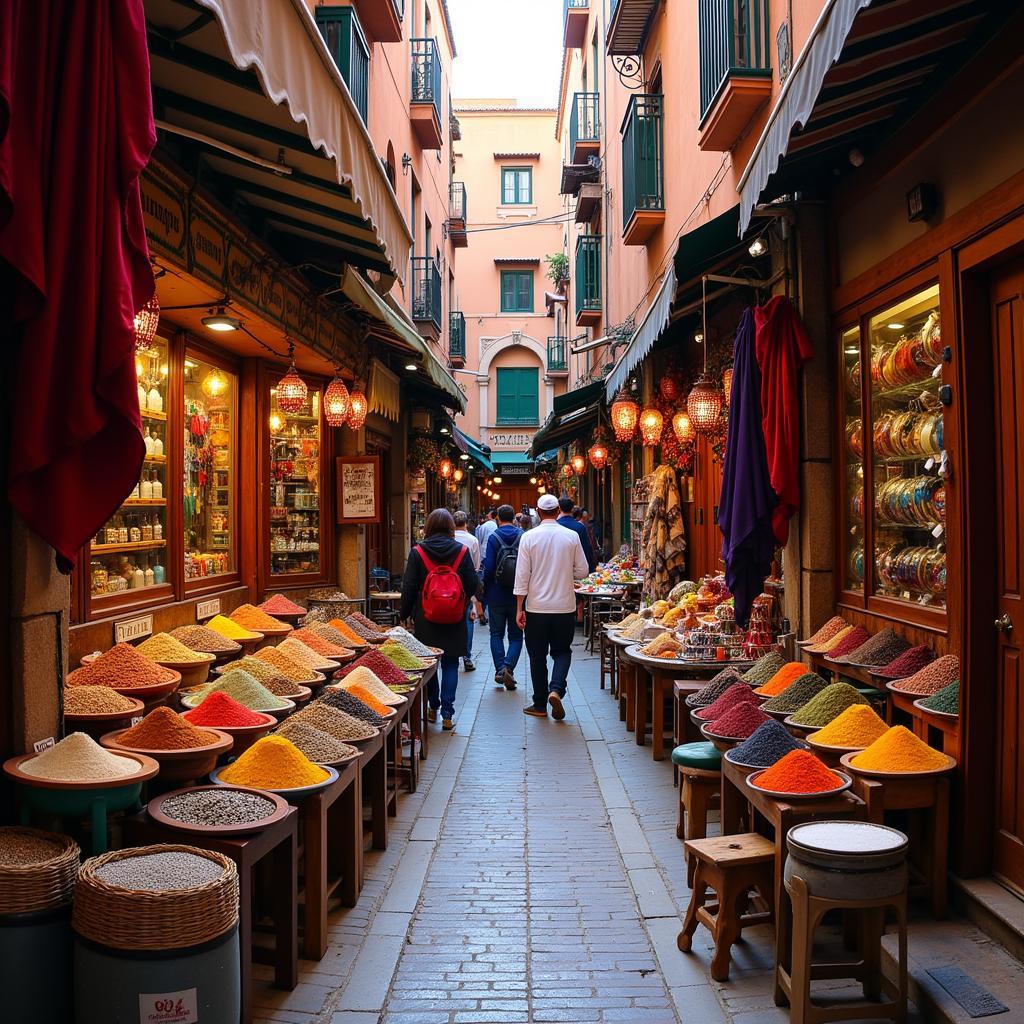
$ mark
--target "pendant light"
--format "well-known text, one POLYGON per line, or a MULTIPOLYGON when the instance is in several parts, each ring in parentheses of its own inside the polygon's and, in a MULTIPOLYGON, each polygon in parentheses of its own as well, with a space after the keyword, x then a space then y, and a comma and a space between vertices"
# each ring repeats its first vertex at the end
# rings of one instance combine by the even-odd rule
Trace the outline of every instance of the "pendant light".
POLYGON ((609 457, 609 453, 607 447, 599 439, 588 451, 588 458, 593 468, 600 472, 606 467, 609 457))
POLYGON ((464 471, 460 468, 455 468, 452 475, 453 480, 457 483, 461 483, 464 477, 464 471))
POLYGON ((439 463, 439 474, 444 480, 448 480, 453 475, 453 464, 449 459, 445 458, 439 463))
POLYGON ((160 307, 155 290, 153 295, 134 315, 135 348, 137 352, 147 352, 151 350, 159 322, 160 314, 160 307))
POLYGON ((325 418, 330 427, 343 427, 349 414, 350 398, 347 387, 341 377, 336 374, 324 393, 324 402, 325 418))
POLYGON ((631 399, 624 387, 617 396, 611 407, 611 417, 616 439, 621 442, 626 442, 631 440, 635 431, 640 413, 640 409, 637 403, 631 399))
POLYGON ((201 387, 202 391, 211 399, 216 399, 225 393, 229 387, 229 383, 227 378, 223 371, 215 367, 206 376, 202 382, 201 387))
POLYGON ((308 395, 308 388, 297 372, 294 357, 294 344, 289 342, 289 353, 290 365, 288 370, 278 383, 277 388, 277 405, 284 413, 293 414, 300 412, 305 405, 308 395))
POLYGON ((582 455, 577 453, 572 456, 571 461, 571 465, 575 475, 579 476, 583 475, 586 470, 587 461, 582 455))
POLYGON ((355 387, 349 397, 349 408, 347 424, 352 430, 359 430, 365 422, 368 414, 368 400, 361 388, 355 387))
POLYGON ((268 418, 268 424, 271 435, 276 435, 283 429, 285 424, 282 415, 276 410, 272 410, 268 418))
POLYGON ((672 427, 677 439, 681 442, 686 442, 691 440, 695 437, 695 432, 688 412, 684 409, 676 413, 672 420, 672 427))
MULTIPOLYGON (((707 373, 707 352, 709 345, 705 343, 703 352, 704 362, 704 370, 687 397, 687 410, 694 430, 698 433, 707 434, 712 432, 719 420, 722 408, 723 396, 716 383, 707 373)), ((702 281, 702 331, 704 339, 708 338, 706 318, 706 277, 702 281)))
POLYGON ((654 447, 660 442, 664 421, 661 412, 652 406, 643 410, 640 416, 639 425, 643 447, 654 447))

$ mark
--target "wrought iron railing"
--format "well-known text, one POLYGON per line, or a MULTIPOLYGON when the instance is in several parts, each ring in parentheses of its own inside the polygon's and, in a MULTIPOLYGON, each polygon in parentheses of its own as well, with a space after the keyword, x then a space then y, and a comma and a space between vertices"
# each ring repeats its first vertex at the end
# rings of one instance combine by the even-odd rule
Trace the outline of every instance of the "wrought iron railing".
POLYGON ((548 336, 547 341, 547 368, 549 372, 567 372, 568 368, 567 355, 567 339, 563 336, 548 336))
POLYGON ((573 284, 575 292, 575 307, 577 316, 583 312, 601 311, 602 307, 601 282, 601 235, 582 235, 577 238, 575 266, 575 274, 573 284))
POLYGON ((570 135, 570 152, 574 152, 578 143, 583 142, 600 142, 600 132, 599 94, 595 92, 574 93, 569 127, 570 135))
POLYGON ((413 257, 411 261, 413 294, 412 310, 413 320, 431 321, 440 332, 441 324, 441 276, 437 265, 433 257, 413 257))
POLYGON ((698 0, 698 15, 700 70, 700 110, 702 120, 713 105, 724 85, 731 76, 746 77, 771 77, 769 37, 768 0, 698 0))
POLYGON ((638 94, 630 99, 622 126, 623 225, 628 224, 634 213, 640 210, 664 210, 664 154, 663 131, 663 96, 651 94, 638 94))
POLYGON ((449 315, 449 360, 459 359, 465 361, 466 355, 465 317, 461 311, 451 311, 449 315))
POLYGON ((411 68, 412 74, 410 99, 412 103, 428 103, 433 105, 439 121, 441 114, 441 70, 437 40, 430 38, 412 38, 411 43, 411 68))
POLYGON ((456 220, 465 222, 467 218, 467 191, 464 182, 456 181, 450 182, 450 206, 449 215, 451 220, 456 220))

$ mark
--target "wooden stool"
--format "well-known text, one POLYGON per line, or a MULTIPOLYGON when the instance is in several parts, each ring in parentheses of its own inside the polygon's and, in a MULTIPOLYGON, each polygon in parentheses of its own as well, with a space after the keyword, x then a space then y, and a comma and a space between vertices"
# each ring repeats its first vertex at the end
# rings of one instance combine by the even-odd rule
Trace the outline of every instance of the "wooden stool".
POLYGON ((678 949, 689 952, 698 923, 703 924, 712 934, 715 944, 715 953, 711 963, 711 977, 718 982, 728 981, 732 944, 739 938, 744 927, 773 921, 774 844, 756 833, 686 841, 686 852, 696 866, 690 902, 685 916, 683 929, 677 939, 678 949), (750 912, 748 906, 750 889, 756 890, 767 905, 767 911, 750 912), (707 888, 714 889, 718 905, 706 906, 707 888))
POLYGON ((602 630, 600 635, 599 650, 599 681, 600 689, 605 689, 605 682, 607 677, 609 688, 614 696, 615 690, 615 670, 617 662, 616 646, 609 638, 606 631, 602 630))

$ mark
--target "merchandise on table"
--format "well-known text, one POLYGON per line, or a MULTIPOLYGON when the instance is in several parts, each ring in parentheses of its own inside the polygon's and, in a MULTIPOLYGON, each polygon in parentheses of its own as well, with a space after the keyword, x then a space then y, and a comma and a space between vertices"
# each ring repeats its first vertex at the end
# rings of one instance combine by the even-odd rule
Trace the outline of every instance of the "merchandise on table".
POLYGON ((386 720, 374 711, 365 703, 343 689, 330 687, 314 704, 324 703, 366 723, 379 730, 386 725, 386 720))
POLYGON ((370 670, 361 665, 353 672, 342 680, 340 684, 344 689, 349 690, 355 685, 361 686, 376 697, 383 705, 398 705, 404 702, 397 698, 395 692, 385 684, 370 670))
POLYGON ((949 763, 946 756, 930 747, 903 726, 893 726, 869 746, 850 760, 852 766, 867 771, 898 772, 922 772, 938 770, 946 767, 949 763))
POLYGON ((350 646, 357 648, 361 648, 367 646, 367 641, 363 633, 357 631, 343 619, 335 618, 329 621, 327 625, 339 634, 343 642, 350 646))
POLYGON ((314 670, 299 662, 294 658, 275 647, 267 647, 258 651, 255 657, 273 667, 282 675, 296 682, 304 682, 314 677, 314 670))
POLYGON ((831 791, 839 787, 843 781, 816 756, 803 749, 797 749, 788 753, 764 771, 756 780, 756 785, 761 789, 784 793, 811 793, 831 791))
POLYGON ((207 622, 207 628, 218 633, 228 639, 238 641, 246 641, 261 640, 264 636, 260 632, 249 629, 242 625, 223 615, 219 614, 207 622))
POLYGON ((353 741, 369 739, 377 735, 379 731, 367 722, 328 704, 320 699, 290 717, 289 722, 303 722, 323 731, 337 739, 345 741, 353 741))
POLYGON ((845 663, 859 666, 874 667, 884 666, 909 649, 910 645, 904 638, 887 627, 876 634, 855 650, 834 659, 845 663))
POLYGON ((94 876, 109 885, 133 891, 152 891, 157 892, 195 888, 217 880, 223 875, 224 869, 219 863, 199 854, 178 850, 121 857, 93 868, 94 876))
POLYGON ((744 681, 756 687, 765 684, 786 662, 783 656, 774 650, 758 658, 753 666, 742 675, 744 681))
POLYGON ((740 702, 709 723, 707 728, 709 732, 717 736, 746 739, 751 736, 761 725, 772 720, 753 703, 747 702, 740 702))
POLYGON ((841 642, 855 628, 859 628, 850 625, 846 625, 837 633, 828 639, 812 645, 806 645, 804 649, 810 653, 827 654, 841 642))
POLYGON ((843 748, 864 748, 870 745, 888 730, 888 726, 869 704, 854 704, 847 708, 813 736, 814 743, 843 748))
POLYGON ((388 640, 378 648, 379 652, 400 668, 412 671, 419 671, 429 666, 432 662, 427 662, 412 653, 403 645, 393 640, 388 640))
POLYGON ((297 721, 287 721, 275 733, 289 740, 313 763, 328 764, 351 758, 359 754, 359 749, 338 739, 307 722, 297 721))
POLYGON ((288 708, 288 702, 272 693, 249 673, 238 669, 232 669, 213 681, 196 688, 181 699, 190 707, 196 707, 212 693, 223 692, 250 710, 266 712, 288 708))
POLYGON ((170 635, 191 650, 202 653, 223 654, 238 652, 242 649, 238 643, 229 639, 217 631, 201 625, 182 626, 170 631, 170 635))
POLYGON ((230 613, 231 620, 248 629, 260 631, 284 630, 289 628, 288 623, 274 618, 252 604, 243 604, 230 613))
POLYGON ((210 692, 195 708, 185 712, 182 716, 194 725, 218 728, 242 728, 263 725, 266 721, 264 715, 250 709, 222 691, 210 692))
POLYGON ((70 686, 89 685, 102 685, 126 689, 172 682, 176 677, 175 671, 167 669, 148 658, 126 643, 118 643, 93 661, 70 673, 65 684, 70 686))
POLYGON ((842 630, 848 625, 842 617, 837 615, 828 620, 809 638, 805 642, 806 645, 811 646, 827 642, 832 639, 842 630))
POLYGON ((97 715, 114 714, 122 712, 126 714, 133 712, 138 705, 133 699, 125 696, 106 686, 90 685, 66 687, 63 692, 63 711, 65 715, 97 715))
POLYGON ((320 637, 333 645, 345 650, 350 650, 355 647, 365 647, 365 642, 355 634, 347 638, 340 630, 323 621, 310 621, 303 624, 299 632, 310 632, 320 637))
POLYGON ((639 653, 648 657, 676 658, 684 651, 684 645, 670 632, 664 632, 639 649, 639 653))
POLYGON ((404 671, 400 669, 387 657, 375 649, 367 652, 358 659, 347 666, 343 667, 337 675, 343 679, 349 675, 358 668, 363 667, 370 669, 384 684, 407 684, 409 680, 404 671))
POLYGON ((431 648, 421 642, 411 633, 403 627, 394 627, 388 634, 393 640, 418 657, 433 660, 434 653, 431 648))
POLYGON ((337 662, 324 657, 302 642, 290 636, 285 640, 277 645, 277 650, 283 655, 300 665, 308 669, 307 676, 318 671, 332 671, 337 667, 337 662))
POLYGON ((274 802, 259 794, 224 788, 216 788, 182 792, 169 797, 161 802, 159 811, 167 817, 184 824, 214 826, 225 826, 242 825, 263 820, 272 815, 276 808, 274 802))
POLYGON ((251 655, 230 662, 224 666, 223 674, 235 670, 244 671, 260 682, 265 684, 276 678, 283 678, 277 668, 266 661, 251 655))
POLYGON ((960 714, 960 680, 956 680, 921 702, 921 706, 931 711, 945 714, 956 715, 960 714))
POLYGON ((310 761, 293 743, 279 735, 273 734, 259 739, 233 762, 221 770, 218 777, 221 782, 254 788, 275 790, 302 788, 323 782, 330 775, 324 769, 310 761))
POLYGON ((638 613, 632 612, 620 621, 613 623, 608 623, 609 627, 621 632, 638 621, 645 621, 638 613))
POLYGON ((279 615, 296 616, 306 614, 306 609, 287 598, 282 594, 278 593, 272 595, 266 599, 258 606, 260 610, 273 617, 279 615))
POLYGON ((343 689, 348 693, 357 698, 377 714, 382 717, 389 715, 390 711, 387 705, 383 704, 368 688, 360 684, 347 681, 343 684, 343 689))
POLYGON ((786 728, 778 721, 768 718, 742 743, 733 748, 729 755, 735 763, 757 767, 770 767, 791 751, 804 748, 802 744, 792 736, 786 728))
POLYGON ((54 746, 21 763, 19 767, 22 773, 48 781, 71 782, 108 781, 135 775, 139 770, 139 761, 106 750, 85 733, 76 732, 70 734, 54 746))
POLYGON ((117 743, 122 746, 142 750, 181 750, 209 746, 222 738, 218 734, 197 727, 167 707, 163 706, 154 709, 137 724, 117 735, 117 743))
POLYGON ((825 656, 830 660, 834 661, 841 658, 858 649, 871 639, 871 634, 861 626, 854 626, 836 642, 831 645, 825 656))
POLYGON ((935 660, 909 677, 897 680, 891 685, 898 690, 923 696, 934 694, 956 680, 960 678, 960 665, 958 657, 954 655, 945 655, 935 660))
POLYGON ((763 711, 788 712, 792 713, 796 711, 829 685, 827 681, 815 673, 808 672, 794 680, 785 690, 762 705, 763 711))
POLYGON ((643 638, 644 631, 649 623, 642 617, 638 617, 635 621, 621 630, 619 635, 624 639, 639 641, 643 638))
POLYGON ((923 644, 908 649, 887 664, 874 670, 873 674, 889 679, 899 679, 909 677, 932 662, 936 656, 932 650, 923 644))
POLYGON ((696 717, 710 723, 737 704, 747 702, 757 704, 757 700, 749 686, 741 682, 730 685, 713 703, 694 712, 696 717))
POLYGON ((691 708, 701 708, 710 706, 732 686, 742 682, 742 678, 734 668, 726 668, 715 675, 704 687, 688 698, 687 703, 691 708))
POLYGON ((155 662, 162 663, 197 663, 209 660, 207 655, 190 649, 174 637, 167 633, 157 633, 144 641, 136 648, 140 653, 155 662))
POLYGON ((302 627, 291 634, 290 638, 299 641, 316 653, 324 657, 336 659, 350 657, 354 652, 350 649, 340 644, 334 643, 307 627, 302 627))
POLYGON ((383 634, 374 624, 363 621, 366 618, 359 613, 353 613, 344 617, 344 622, 361 638, 365 640, 375 641, 380 639, 383 634))
POLYGON ((857 689, 845 682, 836 682, 828 685, 795 712, 789 721, 794 724, 812 727, 824 727, 852 705, 867 705, 868 701, 857 689))
POLYGON ((766 697, 778 696, 796 680, 808 672, 807 667, 801 662, 789 662, 783 664, 770 678, 754 691, 758 695, 766 697))

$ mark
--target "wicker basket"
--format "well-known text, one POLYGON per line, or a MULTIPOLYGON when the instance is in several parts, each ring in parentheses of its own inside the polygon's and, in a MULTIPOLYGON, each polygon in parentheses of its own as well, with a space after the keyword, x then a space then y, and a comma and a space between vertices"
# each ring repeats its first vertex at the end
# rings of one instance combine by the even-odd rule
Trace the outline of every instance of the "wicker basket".
POLYGON ((312 615, 321 611, 329 613, 329 618, 340 618, 352 612, 361 610, 363 605, 362 599, 354 598, 336 598, 337 591, 333 589, 319 588, 308 591, 307 604, 308 612, 312 615))
POLYGON ((0 915, 32 912, 61 906, 70 903, 79 869, 80 849, 74 841, 63 835, 30 828, 10 826, 0 828, 0 842, 5 837, 21 837, 42 839, 54 844, 54 854, 47 859, 24 865, 0 864, 0 915))
POLYGON ((231 859, 217 852, 180 844, 160 844, 110 852, 87 860, 83 865, 75 888, 72 924, 76 933, 105 947, 126 950, 169 950, 196 946, 219 937, 232 928, 238 920, 239 886, 236 866, 231 859), (111 862, 145 855, 183 851, 210 860, 223 867, 223 874, 217 879, 192 888, 163 891, 132 890, 109 884, 97 876, 96 869, 111 862))

